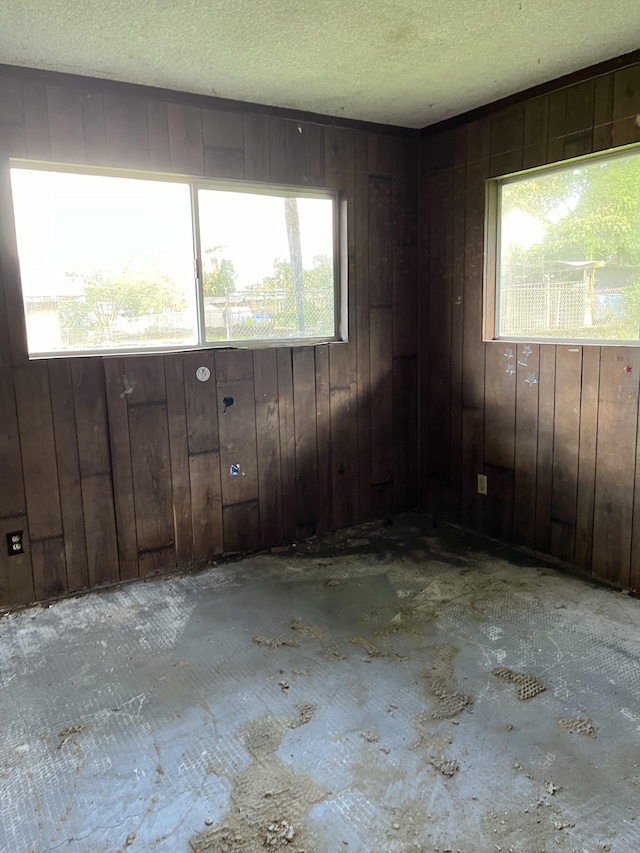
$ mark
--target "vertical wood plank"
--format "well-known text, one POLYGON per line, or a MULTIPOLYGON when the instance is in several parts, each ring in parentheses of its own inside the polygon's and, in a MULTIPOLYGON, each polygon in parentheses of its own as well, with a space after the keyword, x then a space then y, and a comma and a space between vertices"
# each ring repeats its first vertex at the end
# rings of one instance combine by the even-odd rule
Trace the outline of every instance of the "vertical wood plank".
POLYGON ((99 474, 111 474, 111 457, 104 374, 102 362, 100 358, 72 359, 70 363, 74 390, 74 403, 76 416, 80 469, 82 477, 88 477, 99 474))
POLYGON ((102 360, 98 358, 76 359, 71 362, 71 371, 78 443, 78 455, 81 479, 89 580, 91 586, 112 582, 120 579, 114 506, 114 495, 111 474, 111 448, 106 401, 106 390, 102 360))
POLYGON ((316 418, 315 353, 312 347, 300 347, 293 350, 293 389, 295 444, 297 526, 297 537, 303 537, 314 534, 317 530, 319 514, 317 425, 316 418))
POLYGON ((201 111, 197 108, 176 103, 169 103, 167 107, 170 158, 172 170, 190 175, 200 175, 204 173, 204 158, 201 111))
POLYGON ((150 154, 146 107, 145 101, 140 98, 105 92, 103 96, 103 103, 106 133, 107 154, 111 165, 124 168, 136 168, 145 169, 149 168, 150 154))
POLYGON ((22 85, 22 91, 26 148, 27 158, 48 160, 51 156, 51 147, 46 87, 44 83, 37 80, 23 80, 22 85))
POLYGON ((292 354, 289 348, 277 349, 278 397, 279 403, 281 471, 283 537, 286 542, 295 537, 296 529, 296 488, 295 455, 295 422, 293 392, 293 377, 292 354))
POLYGON ((513 527, 513 499, 515 455, 516 345, 495 342, 487 345, 485 367, 486 371, 485 386, 485 465, 488 478, 488 494, 485 501, 484 528, 490 535, 511 540, 513 527))
POLYGON ((270 170, 269 149, 269 126, 267 117, 256 114, 244 114, 243 119, 244 128, 243 132, 245 176, 246 180, 253 180, 261 182, 269 181, 270 170))
POLYGON ((243 116, 239 113, 204 109, 202 113, 202 132, 204 148, 204 173, 208 176, 224 178, 232 178, 241 179, 245 177, 244 147, 244 129, 243 116))
POLYGON ((215 451, 198 453, 189 457, 189 471, 192 505, 192 528, 194 557, 197 561, 210 560, 224 550, 219 451, 215 451))
POLYGON ((84 526, 82 496, 73 389, 69 360, 55 359, 49 362, 48 366, 60 494, 66 564, 67 590, 71 592, 87 588, 89 583, 86 544, 84 526))
POLYGON ((26 500, 31 539, 47 539, 62 536, 62 521, 49 383, 46 361, 36 361, 14 370, 14 380, 26 500))
POLYGON ((193 559, 192 504, 189 477, 189 463, 187 439, 187 426, 183 374, 183 360, 181 354, 165 355, 165 368, 168 428, 171 465, 173 515, 176 559, 179 566, 189 564, 193 559))
POLYGON ((82 94, 80 90, 68 89, 62 86, 48 84, 46 88, 46 97, 48 109, 48 120, 50 135, 50 151, 52 159, 59 162, 83 164, 86 158, 82 109, 82 94))
POLYGON ((135 520, 139 551, 145 551, 166 549, 174 545, 174 532, 168 428, 166 404, 157 403, 150 405, 133 405, 129 407, 129 425, 131 444, 135 450, 132 454, 132 477, 134 494, 135 520))
MULTIPOLYGON (((361 519, 370 518, 372 514, 372 466, 373 462, 371 428, 372 394, 370 363, 370 273, 369 177, 367 173, 356 168, 353 183, 355 258, 355 277, 348 283, 355 291, 355 303, 357 336, 355 343, 357 382, 357 432, 359 515, 361 519)), ((333 140, 337 150, 332 152, 330 161, 334 166, 341 165, 346 171, 353 162, 358 163, 365 157, 368 141, 365 132, 354 132, 348 142, 341 136, 333 140)), ((338 185, 344 180, 339 172, 331 171, 329 180, 338 185)))
POLYGON ((448 517, 459 523, 461 518, 462 480, 462 408, 464 309, 464 266, 465 220, 464 214, 466 185, 466 171, 459 150, 466 151, 466 135, 462 127, 456 135, 456 167, 453 173, 453 184, 452 201, 453 207, 451 249, 451 345, 450 444, 450 483, 448 517))
POLYGON ((517 366, 514 480, 514 543, 534 549, 535 545, 535 512, 537 435, 538 431, 539 345, 529 345, 530 353, 525 350, 525 346, 521 344, 516 347, 517 366))
MULTIPOLYGON (((259 488, 258 483, 255 407, 252 354, 248 351, 230 351, 216 353, 216 374, 219 417, 220 462, 223 512, 230 506, 258 501, 259 488), (233 400, 232 404, 224 404, 224 399, 233 400)), ((259 515, 255 525, 243 532, 242 528, 235 530, 233 526, 234 517, 243 523, 246 518, 244 511, 239 514, 225 512, 225 550, 231 551, 256 549, 259 539, 259 515)))
POLYGON ((37 602, 51 599, 67 593, 65 556, 63 536, 40 539, 31 539, 31 557, 33 568, 35 595, 37 602))
POLYGON ((218 424, 218 411, 216 395, 215 357, 213 351, 186 353, 183 359, 186 418, 192 512, 192 534, 195 560, 209 560, 224 550, 218 424), (199 366, 208 367, 211 376, 206 382, 200 382, 195 375, 199 366))
POLYGON ((584 346, 583 350, 581 388, 579 451, 576 520, 575 551, 574 559, 576 568, 587 573, 592 570, 592 543, 593 537, 596 452, 598 428, 598 404, 600 373, 600 348, 584 346))
POLYGON ((582 348, 558 346, 556 354, 556 398, 554 414, 554 452, 552 478, 551 524, 551 554, 561 560, 572 565, 574 560, 579 452, 580 408, 580 389, 582 373, 582 348))
POLYGON ((594 510, 593 550, 593 569, 598 576, 624 588, 629 584, 632 535, 635 465, 631 462, 636 456, 638 405, 638 354, 629 348, 617 348, 603 347, 601 356, 594 510), (631 366, 632 370, 626 373, 626 366, 631 366))
POLYGON ((538 403, 538 443, 536 473, 535 528, 535 549, 544 553, 549 553, 551 546, 551 520, 550 511, 552 492, 553 434, 555 395, 555 369, 556 349, 554 345, 546 344, 539 347, 538 403))
POLYGON ((451 356, 451 312, 452 306, 451 289, 453 173, 448 169, 431 174, 428 191, 430 213, 428 272, 429 279, 427 315, 428 319, 427 336, 429 381, 428 386, 429 436, 427 449, 428 507, 434 515, 445 515, 447 510, 450 480, 451 356))
POLYGON ((149 160, 150 168, 161 171, 169 171, 171 167, 168 109, 168 103, 161 101, 147 101, 147 121, 149 137, 149 160))
POLYGON ((309 184, 310 176, 310 167, 309 136, 307 132, 308 127, 307 123, 292 121, 284 121, 285 158, 286 180, 289 184, 304 186, 309 184))
POLYGON ((390 482, 394 480, 393 417, 393 402, 394 398, 392 348, 392 337, 389 332, 392 324, 391 308, 373 308, 370 313, 370 360, 371 382, 371 450, 372 454, 371 471, 373 485, 390 482))
POLYGON ((249 553, 258 549, 260 541, 260 516, 258 500, 223 506, 223 520, 225 552, 230 553, 249 553))
POLYGON ((11 516, 22 516, 26 514, 26 507, 20 441, 14 387, 10 368, 6 365, 0 365, 0 456, 3 465, 2 478, 3 487, 0 491, 0 518, 11 516))
POLYGON ((258 488, 260 511, 260 533, 262 546, 266 547, 280 544, 283 536, 282 515, 282 487, 280 463, 280 432, 277 357, 275 349, 255 349, 253 353, 254 386, 258 476, 258 488))
POLYGON ((114 494, 114 515, 116 526, 120 580, 127 580, 137 577, 139 571, 133 488, 133 481, 127 395, 132 388, 127 372, 127 362, 123 359, 110 358, 103 361, 109 430, 111 460, 114 494))
POLYGON ((104 111, 104 104, 102 94, 97 92, 87 92, 84 96, 82 103, 82 114, 86 163, 98 165, 103 165, 109 162, 104 111))
POLYGON ((101 474, 82 478, 83 512, 85 523, 85 534, 87 546, 87 557, 89 576, 89 585, 92 587, 115 582, 123 579, 119 571, 117 541, 115 525, 114 498, 112 481, 108 474, 101 474))
MULTIPOLYGON (((482 341, 483 297, 482 290, 483 270, 484 216, 484 181, 488 173, 488 159, 467 164, 465 199, 465 247, 463 303, 462 404, 462 523, 478 530, 482 529, 485 498, 477 494, 477 474, 484 472, 484 372, 485 346, 482 341)), ((471 128, 467 128, 467 152, 472 138, 471 128)))
POLYGON ((329 370, 329 345, 315 347, 316 423, 318 450, 318 481, 319 503, 318 532, 323 533, 331 529, 331 474, 332 470, 331 453, 330 389, 329 370))
POLYGON ((271 182, 284 184, 287 180, 286 153, 285 130, 285 122, 281 119, 270 117, 268 120, 269 144, 269 177, 271 182))
POLYGON ((418 388, 417 369, 417 356, 393 358, 393 385, 394 393, 393 416, 393 466, 394 512, 402 512, 417 508, 418 503, 418 482, 419 468, 417 463, 418 441, 417 392, 418 388))

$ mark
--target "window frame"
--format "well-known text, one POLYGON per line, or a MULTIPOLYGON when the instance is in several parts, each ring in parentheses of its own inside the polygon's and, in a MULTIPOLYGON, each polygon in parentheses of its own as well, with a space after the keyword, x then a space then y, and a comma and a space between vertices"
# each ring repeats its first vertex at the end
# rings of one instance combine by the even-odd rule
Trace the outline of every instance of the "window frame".
POLYGON ((9 209, 7 219, 10 230, 9 249, 15 263, 16 283, 25 331, 24 343, 28 360, 74 357, 115 357, 219 349, 259 349, 266 348, 312 346, 323 344, 348 342, 348 298, 347 217, 345 193, 339 189, 211 177, 179 173, 55 162, 17 157, 8 157, 5 162, 8 191, 5 195, 9 209), (26 330, 26 308, 17 246, 16 225, 11 184, 11 172, 14 168, 36 171, 112 177, 163 183, 185 184, 189 186, 194 273, 195 302, 198 342, 191 344, 164 345, 143 347, 98 347, 86 349, 57 350, 49 352, 30 352, 26 330), (206 341, 204 280, 198 197, 199 190, 211 190, 243 194, 282 197, 326 199, 332 202, 333 279, 334 313, 334 332, 333 336, 237 339, 214 341, 206 341))
POLYGON ((501 253, 501 187, 539 175, 569 170, 584 164, 613 160, 635 154, 640 156, 640 142, 564 159, 559 161, 486 178, 485 183, 483 281, 482 324, 482 342, 550 344, 554 345, 640 347, 640 336, 636 339, 608 339, 581 337, 499 335, 499 318, 500 278, 499 261, 501 253))

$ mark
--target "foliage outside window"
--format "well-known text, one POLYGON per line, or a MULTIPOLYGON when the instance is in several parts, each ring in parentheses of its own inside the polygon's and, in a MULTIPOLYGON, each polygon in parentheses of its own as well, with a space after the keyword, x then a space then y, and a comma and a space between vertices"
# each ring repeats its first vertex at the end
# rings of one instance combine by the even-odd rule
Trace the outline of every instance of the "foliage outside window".
POLYGON ((338 339, 338 288, 336 284, 336 197, 328 192, 203 180, 164 175, 115 172, 16 161, 11 164, 11 189, 30 356, 108 352, 162 351, 225 344, 322 341, 338 339))
POLYGON ((557 167, 541 169, 488 182, 487 339, 544 341, 549 339, 610 344, 640 342, 640 150, 626 149, 595 157, 581 158, 557 167), (491 288, 495 263, 495 292, 491 288))

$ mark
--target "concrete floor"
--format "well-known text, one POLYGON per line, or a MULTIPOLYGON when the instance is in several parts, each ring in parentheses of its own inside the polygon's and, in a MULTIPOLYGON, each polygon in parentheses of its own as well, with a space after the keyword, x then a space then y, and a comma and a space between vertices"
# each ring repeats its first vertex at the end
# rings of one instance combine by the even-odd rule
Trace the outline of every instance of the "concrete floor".
POLYGON ((0 850, 12 853, 151 851, 166 853, 243 853, 286 848, 293 853, 371 853, 375 851, 460 851, 466 853, 640 850, 640 601, 592 585, 455 530, 431 530, 420 517, 405 517, 389 528, 372 525, 282 551, 213 567, 202 574, 155 580, 4 616, 0 621, 0 768, 2 799, 0 850))

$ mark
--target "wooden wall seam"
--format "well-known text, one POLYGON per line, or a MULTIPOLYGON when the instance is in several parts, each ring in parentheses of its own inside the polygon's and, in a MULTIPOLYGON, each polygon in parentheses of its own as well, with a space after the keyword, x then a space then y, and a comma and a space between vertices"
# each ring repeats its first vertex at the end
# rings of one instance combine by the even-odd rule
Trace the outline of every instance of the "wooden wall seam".
POLYGON ((0 415, 0 446, 14 499, 0 527, 15 524, 26 532, 26 555, 9 560, 0 549, 0 605, 10 605, 210 561, 225 552, 252 551, 302 536, 384 516, 416 505, 416 474, 409 461, 417 456, 417 293, 417 132, 336 122, 300 114, 251 110, 176 93, 0 67, 0 157, 4 162, 3 205, 7 206, 8 156, 153 170, 338 189, 347 200, 349 343, 231 352, 217 350, 134 356, 67 358, 28 363, 11 236, 4 231, 0 251, 0 396, 11 403, 0 415), (194 377, 197 366, 209 366, 212 377, 204 384, 194 377), (375 221, 369 222, 369 189, 375 187, 375 221), (223 412, 221 397, 234 396, 234 406, 223 412), (230 476, 231 463, 240 465, 239 477, 230 476), (19 503, 25 485, 28 501, 19 503))
POLYGON ((482 263, 485 178, 639 142, 640 132, 635 119, 640 110, 640 62, 636 54, 605 73, 581 74, 579 81, 516 97, 491 109, 433 127, 423 134, 420 156, 420 221, 433 223, 429 229, 422 228, 421 299, 420 441, 426 487, 423 506, 466 526, 549 555, 565 565, 623 587, 640 588, 640 490, 638 386, 640 350, 630 347, 568 346, 551 342, 533 346, 521 365, 522 344, 482 341, 482 263), (456 265, 453 280, 447 260, 451 235, 441 224, 443 216, 451 218, 453 235, 464 229, 464 306, 462 326, 462 379, 457 372, 457 326, 451 322, 456 299, 443 298, 460 276, 456 265), (488 496, 477 495, 476 474, 488 475, 488 496), (454 192, 459 168, 465 168, 465 196, 454 192), (461 435, 462 471, 458 471, 456 441, 461 435), (451 371, 442 368, 443 354, 450 353, 451 371), (447 208, 450 184, 454 187, 451 213, 447 208), (531 373, 536 384, 526 383, 531 373), (442 425, 450 417, 451 429, 442 425), (449 400, 449 413, 442 407, 449 400))

